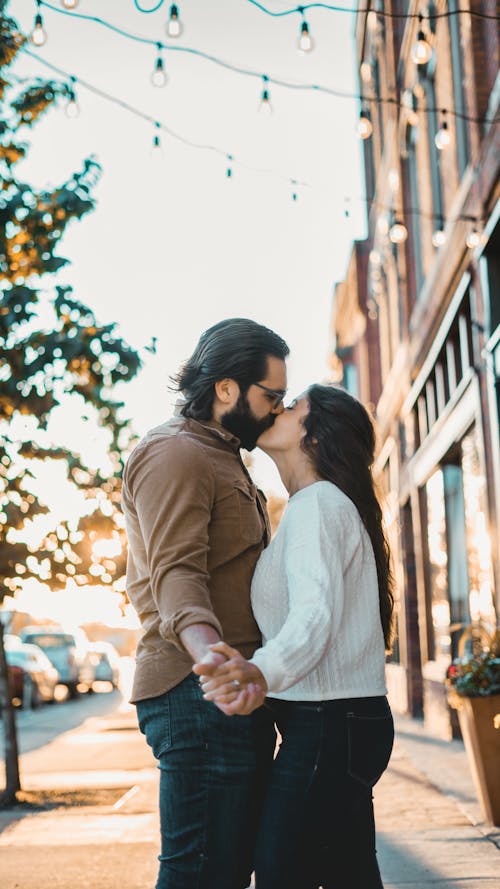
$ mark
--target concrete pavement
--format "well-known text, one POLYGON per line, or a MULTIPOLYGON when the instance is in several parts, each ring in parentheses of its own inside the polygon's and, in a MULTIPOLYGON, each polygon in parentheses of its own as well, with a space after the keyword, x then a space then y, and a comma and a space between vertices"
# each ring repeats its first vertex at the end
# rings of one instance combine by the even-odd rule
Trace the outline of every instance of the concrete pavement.
POLYGON ((463 745, 459 742, 444 742, 427 735, 418 722, 400 717, 396 722, 396 744, 389 768, 375 789, 375 805, 380 865, 386 889, 482 889, 500 889, 500 830, 483 824, 475 795, 463 745))
MULTIPOLYGON (((39 889, 49 883, 52 889, 153 889, 158 849, 157 794, 157 771, 141 737, 136 734, 134 712, 125 705, 114 715, 89 719, 80 728, 63 734, 46 747, 30 752, 23 759, 25 789, 69 788, 87 790, 92 802, 92 788, 107 788, 112 796, 107 804, 63 807, 26 814, 19 810, 0 813, 0 883, 3 889, 39 889), (123 768, 124 755, 130 768, 123 768)), ((375 790, 379 854, 385 889, 500 889, 500 832, 481 823, 462 746, 456 742, 450 745, 427 737, 416 722, 399 719, 396 745, 390 768, 375 790)))

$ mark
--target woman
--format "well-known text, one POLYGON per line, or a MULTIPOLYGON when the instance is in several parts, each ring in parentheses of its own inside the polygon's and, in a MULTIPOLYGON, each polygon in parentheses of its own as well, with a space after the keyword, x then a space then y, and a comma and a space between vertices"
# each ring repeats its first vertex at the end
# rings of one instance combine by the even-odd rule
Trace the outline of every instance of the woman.
POLYGON ((358 401, 340 388, 314 384, 262 434, 257 444, 273 458, 291 498, 276 535, 259 559, 252 584, 252 605, 265 642, 248 662, 223 642, 214 647, 229 659, 211 676, 204 675, 201 663, 194 668, 200 675, 205 696, 229 713, 248 713, 261 703, 264 691, 282 737, 263 811, 255 857, 256 889, 374 889, 382 885, 376 858, 372 789, 388 764, 393 742, 393 721, 387 700, 384 676, 385 651, 391 642, 393 600, 389 553, 371 473, 375 443, 374 428, 366 411, 358 401))

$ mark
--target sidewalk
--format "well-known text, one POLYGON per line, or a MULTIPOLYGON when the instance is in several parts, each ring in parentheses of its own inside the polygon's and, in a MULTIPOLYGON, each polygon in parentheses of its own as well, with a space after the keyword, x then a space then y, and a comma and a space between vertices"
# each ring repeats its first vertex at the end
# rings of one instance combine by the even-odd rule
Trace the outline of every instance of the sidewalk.
MULTIPOLYGON (((23 816, 19 811, 0 812, 0 883, 3 889, 43 889, 46 883, 56 889, 152 889, 155 881, 158 846, 157 799, 157 771, 154 767, 99 771, 99 761, 91 771, 58 773, 56 765, 61 746, 82 739, 82 730, 65 734, 54 743, 51 757, 44 753, 44 774, 36 774, 38 750, 26 755, 31 764, 25 780, 26 789, 70 786, 73 790, 97 787, 116 791, 117 800, 109 804, 65 807, 23 816)), ((397 742, 389 770, 377 786, 375 796, 380 861, 385 889, 500 889, 500 829, 487 828, 481 821, 462 745, 457 742, 448 743, 427 737, 418 723, 408 719, 398 719, 397 742)), ((121 713, 112 720, 92 720, 83 728, 88 742, 100 731, 108 749, 134 729, 134 711, 121 713)))
POLYGON ((375 804, 378 838, 378 853, 385 889, 492 889, 500 889, 500 829, 484 825, 476 798, 463 745, 458 741, 447 742, 428 736, 418 721, 400 717, 396 719, 396 744, 389 769, 375 789, 375 804))

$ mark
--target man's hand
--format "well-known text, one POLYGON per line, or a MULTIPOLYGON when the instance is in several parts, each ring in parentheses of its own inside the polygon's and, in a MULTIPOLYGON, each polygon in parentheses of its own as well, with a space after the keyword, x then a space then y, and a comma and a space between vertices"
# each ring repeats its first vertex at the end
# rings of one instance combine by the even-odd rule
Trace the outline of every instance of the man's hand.
POLYGON ((193 665, 193 670, 196 674, 209 677, 214 675, 215 671, 223 664, 226 663, 227 659, 225 655, 216 651, 209 649, 199 662, 193 665))
POLYGON ((264 703, 267 688, 267 684, 262 673, 257 667, 250 663, 235 649, 222 642, 210 646, 211 652, 215 655, 224 657, 224 662, 215 666, 210 661, 203 663, 205 659, 194 665, 193 669, 195 673, 201 677, 201 685, 205 699, 213 701, 226 715, 240 714, 247 715, 264 703))

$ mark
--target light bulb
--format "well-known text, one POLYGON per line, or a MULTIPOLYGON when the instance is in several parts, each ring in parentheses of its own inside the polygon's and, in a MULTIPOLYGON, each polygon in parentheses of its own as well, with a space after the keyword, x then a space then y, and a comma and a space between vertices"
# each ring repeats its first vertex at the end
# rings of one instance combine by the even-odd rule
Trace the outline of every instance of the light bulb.
POLYGON ((367 28, 372 34, 376 32, 378 25, 377 16, 376 11, 372 10, 368 13, 366 22, 367 28))
POLYGON ((357 132, 359 137, 364 140, 368 139, 372 134, 373 130, 373 126, 369 117, 367 111, 361 111, 357 126, 357 132))
POLYGON ((408 236, 408 232, 406 227, 402 221, 397 218, 389 230, 389 237, 392 243, 396 244, 400 244, 405 242, 408 236))
POLYGON ((371 82, 372 76, 372 71, 371 64, 367 61, 363 61, 360 67, 360 76, 363 83, 367 84, 371 82))
POLYGON ((445 231, 441 227, 433 232, 432 237, 432 243, 435 248, 439 248, 446 242, 447 238, 445 231))
POLYGON ((47 35, 43 27, 43 20, 41 14, 38 13, 35 17, 34 28, 30 36, 30 39, 33 45, 40 47, 46 43, 47 39, 47 35))
POLYGON ((61 0, 61 3, 62 7, 68 10, 72 10, 76 8, 78 6, 79 0, 61 0))
POLYGON ((178 8, 176 4, 172 4, 170 8, 169 17, 167 24, 167 32, 168 36, 173 38, 177 38, 182 35, 183 29, 183 25, 179 17, 179 12, 178 8))
POLYGON ((168 80, 167 75, 164 69, 164 65, 162 57, 158 56, 156 60, 155 66, 153 71, 151 75, 151 83, 156 87, 160 88, 165 86, 168 80))
POLYGON ((163 160, 163 149, 160 137, 160 125, 155 123, 155 132, 153 137, 152 144, 150 152, 151 161, 155 166, 161 164, 163 160))
POLYGON ((78 103, 77 104, 75 93, 70 93, 69 100, 65 108, 65 113, 67 117, 73 119, 78 117, 80 113, 80 109, 78 103))
POLYGON ((270 101, 270 97, 268 89, 264 88, 262 92, 260 105, 259 110, 260 113, 268 116, 272 114, 273 109, 270 101))
POLYGON ((419 15, 419 28, 416 42, 412 48, 411 55, 413 62, 418 65, 427 64, 432 56, 432 48, 430 44, 427 40, 424 32, 422 28, 423 17, 419 15))
POLYGON ((300 34, 297 46, 300 54, 304 54, 309 52, 314 49, 314 42, 311 36, 309 31, 309 27, 306 21, 302 21, 300 34))
POLYGON ((450 145, 451 139, 450 133, 448 127, 446 120, 443 120, 440 128, 436 134, 434 140, 437 149, 441 151, 445 149, 450 145))
POLYGON ((398 170, 394 168, 391 168, 388 173, 388 183, 390 187, 393 192, 397 192, 399 189, 400 182, 398 170))
POLYGON ((473 228, 468 234, 466 238, 466 244, 469 249, 475 249, 481 245, 485 243, 485 237, 477 228, 473 228))

